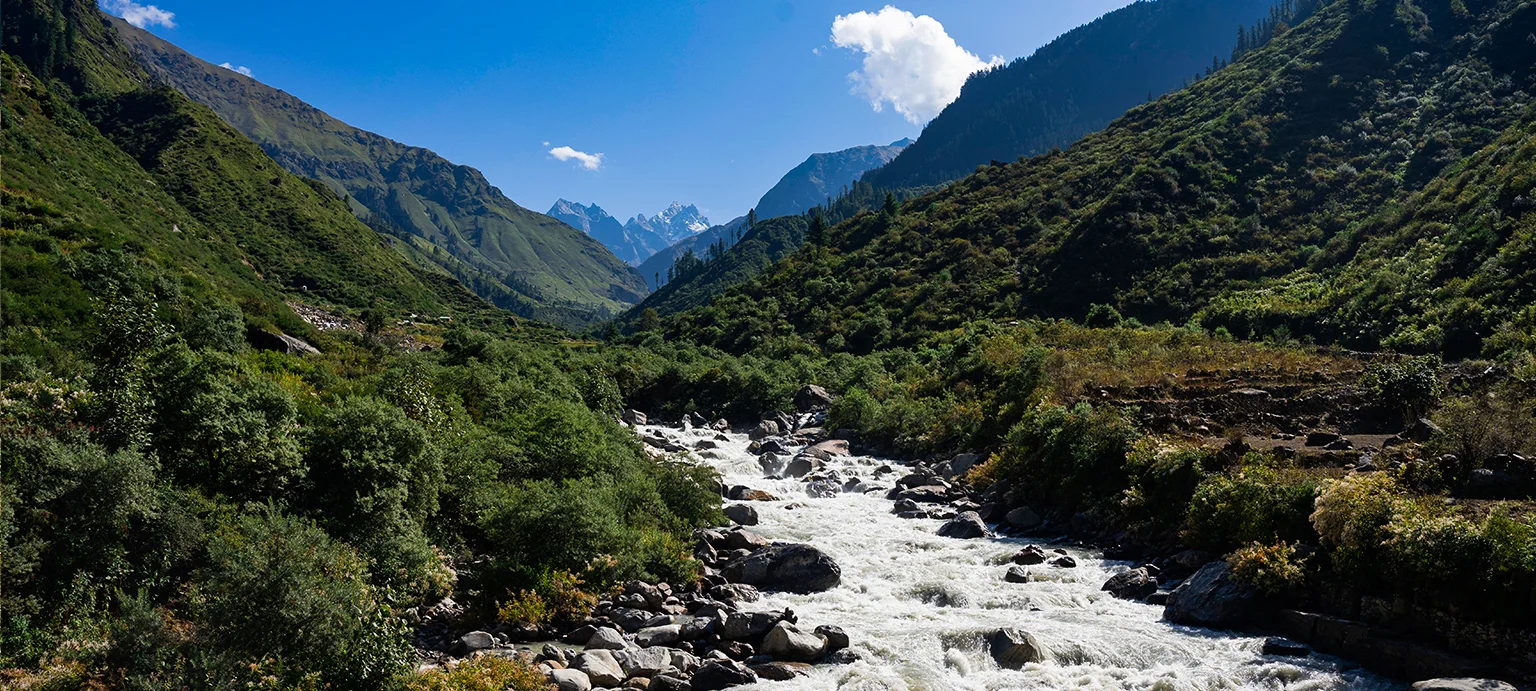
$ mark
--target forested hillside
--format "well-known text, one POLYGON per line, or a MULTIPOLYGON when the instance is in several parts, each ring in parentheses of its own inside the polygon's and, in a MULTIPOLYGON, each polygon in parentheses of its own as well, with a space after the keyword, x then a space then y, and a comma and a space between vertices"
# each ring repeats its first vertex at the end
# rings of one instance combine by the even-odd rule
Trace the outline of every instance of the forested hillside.
POLYGON ((1147 322, 1199 320, 1246 338, 1284 332, 1358 347, 1469 354, 1501 346, 1530 324, 1532 223, 1529 161, 1534 45, 1528 41, 1536 8, 1510 0, 1428 5, 1382 1, 1337 3, 1210 78, 1132 111, 1067 151, 983 169, 946 189, 905 203, 900 214, 866 213, 834 228, 823 245, 806 248, 764 276, 671 323, 672 332, 739 350, 775 328, 782 314, 805 337, 862 352, 985 317, 1123 315, 1147 322))
POLYGON ((865 173, 888 163, 913 142, 909 139, 904 139, 885 146, 872 145, 850 148, 834 152, 814 154, 788 173, 760 199, 754 209, 759 218, 768 219, 784 215, 801 214, 815 207, 826 205, 831 198, 841 196, 848 187, 862 178, 865 173))
MULTIPOLYGON (((1134 3, 1065 34, 1030 55, 1002 67, 974 74, 966 83, 959 97, 926 126, 918 140, 890 163, 866 176, 866 180, 881 188, 898 189, 939 185, 968 175, 979 165, 1037 155, 1056 147, 1065 147, 1083 136, 1100 129, 1133 106, 1175 90, 1212 67, 1213 62, 1231 59, 1239 33, 1268 15, 1276 0, 1158 0, 1134 3)), ((1302 0, 1301 5, 1315 6, 1316 0, 1302 0)))
POLYGON ((206 106, 257 143, 288 171, 324 182, 339 194, 345 194, 355 214, 380 217, 382 225, 404 230, 404 241, 420 240, 421 255, 460 277, 480 294, 521 315, 574 325, 596 322, 640 300, 647 291, 637 274, 597 241, 552 218, 518 206, 471 167, 455 165, 426 149, 408 146, 342 122, 296 98, 236 72, 207 63, 158 38, 117 18, 107 19, 130 48, 132 57, 154 78, 206 106))

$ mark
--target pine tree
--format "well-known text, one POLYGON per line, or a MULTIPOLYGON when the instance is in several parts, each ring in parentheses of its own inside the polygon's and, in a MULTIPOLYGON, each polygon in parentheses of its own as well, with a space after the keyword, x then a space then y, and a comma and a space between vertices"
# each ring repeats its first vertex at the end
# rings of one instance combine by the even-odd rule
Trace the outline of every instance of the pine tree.
POLYGON ((809 222, 809 227, 806 240, 806 243, 810 245, 823 246, 826 244, 826 221, 818 208, 812 212, 809 222))

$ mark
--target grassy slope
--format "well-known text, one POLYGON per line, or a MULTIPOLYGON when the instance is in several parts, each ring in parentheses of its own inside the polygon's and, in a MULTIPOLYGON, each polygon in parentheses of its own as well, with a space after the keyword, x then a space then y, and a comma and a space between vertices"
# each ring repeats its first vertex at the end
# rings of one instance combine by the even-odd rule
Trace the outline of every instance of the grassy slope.
MULTIPOLYGON (((1510 0, 1467 2, 1463 11, 1438 3, 1362 0, 1338 3, 1218 75, 1131 112, 1066 152, 982 170, 942 191, 911 201, 895 220, 865 214, 832 230, 831 247, 802 251, 757 281, 674 323, 678 333, 750 333, 767 297, 805 335, 823 339, 864 329, 876 344, 886 320, 892 337, 904 341, 975 318, 1027 315, 1082 317, 1094 303, 1105 303, 1146 321, 1189 319, 1220 296, 1266 295, 1301 272, 1319 275, 1341 300, 1373 283, 1396 281, 1402 286, 1347 324, 1332 302, 1317 309, 1334 321, 1325 329, 1287 312, 1288 328, 1369 348, 1408 342, 1423 328, 1395 318, 1423 309, 1408 296, 1431 293, 1437 311, 1460 299, 1475 302, 1475 331, 1490 333, 1532 300, 1528 276, 1487 260, 1527 257, 1533 222, 1528 203, 1531 180, 1508 171, 1503 189, 1470 190, 1468 199, 1489 198, 1460 217, 1474 224, 1454 233, 1447 222, 1402 224, 1397 207, 1420 202, 1419 191, 1454 186, 1457 176, 1489 177, 1473 168, 1503 164, 1499 141, 1528 142, 1528 124, 1535 47, 1524 41, 1536 9, 1510 0), (1438 271, 1401 276, 1385 259, 1397 248, 1416 243, 1443 244, 1437 255, 1459 259, 1438 271)), ((1455 349, 1431 336, 1410 350, 1455 349)))
POLYGON ((153 260, 190 283, 237 300, 254 300, 246 310, 287 313, 281 302, 286 296, 358 307, 381 305, 406 310, 464 314, 489 307, 455 282, 445 282, 415 270, 347 210, 343 202, 323 186, 286 173, 257 147, 205 108, 168 89, 143 86, 149 80, 126 55, 93 6, 83 2, 67 6, 75 23, 73 48, 66 59, 42 62, 24 37, 62 28, 45 4, 7 6, 4 100, 6 325, 65 329, 84 320, 90 304, 79 281, 70 275, 70 257, 93 251, 117 249, 153 260), (42 79, 10 56, 13 52, 51 69, 56 80, 42 79))
MULTIPOLYGON (((645 292, 644 281, 598 242, 554 219, 523 208, 508 199, 473 168, 455 165, 425 149, 407 146, 348 125, 286 93, 194 57, 163 40, 114 18, 110 20, 146 71, 217 113, 262 146, 288 170, 320 180, 351 197, 359 213, 377 213, 407 232, 448 250, 454 259, 526 299, 503 305, 526 314, 572 323, 590 322, 638 301, 645 292)), ((486 291, 481 294, 496 300, 499 293, 486 291)))

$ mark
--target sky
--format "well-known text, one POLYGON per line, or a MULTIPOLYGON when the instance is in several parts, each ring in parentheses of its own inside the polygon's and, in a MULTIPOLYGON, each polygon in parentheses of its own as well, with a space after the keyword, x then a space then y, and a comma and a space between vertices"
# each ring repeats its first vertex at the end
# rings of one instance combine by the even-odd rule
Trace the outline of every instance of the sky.
POLYGON ((743 214, 782 176, 811 154, 919 136, 922 126, 954 98, 967 73, 1027 55, 1059 35, 1131 0, 896 0, 892 3, 833 0, 568 0, 531 2, 498 0, 266 1, 254 4, 203 0, 100 0, 101 6, 201 57, 286 91, 348 123, 479 169, 514 202, 543 213, 559 198, 598 204, 619 219, 662 211, 671 201, 695 204, 717 224, 743 214))

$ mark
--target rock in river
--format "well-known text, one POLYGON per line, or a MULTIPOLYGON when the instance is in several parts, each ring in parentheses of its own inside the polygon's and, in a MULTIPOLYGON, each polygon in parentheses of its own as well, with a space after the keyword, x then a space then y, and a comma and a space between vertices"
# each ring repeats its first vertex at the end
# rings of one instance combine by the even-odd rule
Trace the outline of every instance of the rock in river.
POLYGON ((718 691, 731 687, 754 683, 758 681, 756 673, 737 662, 729 660, 713 660, 699 668, 693 675, 690 687, 691 691, 718 691))
POLYGON ((966 511, 956 516, 941 526, 937 532, 938 536, 965 539, 989 537, 991 533, 976 511, 966 511))
POLYGON ((989 640, 991 654, 1000 666, 1007 669, 1022 669, 1026 664, 1044 661, 1048 654, 1045 648, 1033 634, 1015 629, 1001 629, 994 633, 989 640))
POLYGON ((1244 623, 1257 596, 1255 589, 1250 585, 1232 580, 1230 567, 1225 561, 1215 561, 1205 565, 1170 594, 1164 613, 1165 618, 1174 623, 1219 628, 1228 628, 1244 623))
POLYGON ((782 544, 766 547, 723 566, 722 573, 729 581, 754 585, 761 589, 805 593, 824 591, 837 586, 841 581, 841 569, 829 556, 812 546, 801 544, 782 544))
POLYGON ((1157 590, 1157 580, 1144 568, 1136 568, 1114 575, 1102 586, 1102 590, 1110 592, 1113 596, 1121 599, 1138 600, 1149 595, 1157 590))

